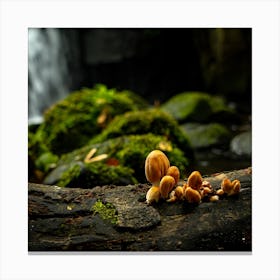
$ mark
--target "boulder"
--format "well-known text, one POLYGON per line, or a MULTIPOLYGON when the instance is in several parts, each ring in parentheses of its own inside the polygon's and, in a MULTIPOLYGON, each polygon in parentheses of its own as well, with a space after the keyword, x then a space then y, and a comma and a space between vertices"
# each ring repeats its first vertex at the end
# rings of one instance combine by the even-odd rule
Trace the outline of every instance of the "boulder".
POLYGON ((100 143, 90 144, 61 156, 56 166, 46 177, 44 181, 45 184, 56 184, 62 187, 69 187, 78 186, 81 188, 89 188, 93 183, 97 186, 105 185, 110 183, 116 185, 133 184, 145 181, 144 167, 146 158, 150 151, 155 149, 159 149, 166 153, 172 164, 178 166, 182 174, 185 172, 186 168, 190 165, 191 159, 186 157, 182 150, 181 150, 164 136, 149 133, 141 135, 130 135, 113 138, 100 143))
POLYGON ((92 89, 86 88, 72 93, 62 100, 55 104, 44 113, 44 121, 40 126, 36 132, 38 140, 45 145, 52 153, 60 155, 80 147, 84 145, 93 137, 100 133, 110 122, 114 116, 130 111, 141 109, 147 107, 147 103, 134 93, 127 91, 118 91, 114 89, 109 89, 104 85, 98 85, 92 89))
POLYGON ((116 116, 108 126, 103 130, 101 134, 91 140, 90 143, 99 143, 104 141, 110 139, 118 137, 125 135, 141 135, 145 134, 150 133, 163 136, 169 141, 183 151, 187 158, 193 158, 193 152, 189 142, 188 136, 183 133, 175 119, 167 113, 159 109, 153 108, 139 111, 128 112, 122 115, 116 116))
POLYGON ((230 150, 235 154, 239 156, 244 156, 251 157, 252 151, 252 132, 250 131, 245 131, 247 132, 243 132, 235 136, 232 140, 230 144, 230 150))
POLYGON ((194 123, 187 123, 182 125, 181 126, 182 130, 187 134, 193 148, 196 149, 209 148, 213 147, 218 146, 228 145, 231 138, 231 133, 227 127, 221 124, 217 123, 204 124, 194 123))
POLYGON ((214 96, 207 93, 201 92, 184 92, 171 97, 166 103, 162 104, 161 109, 167 112, 173 116, 179 123, 189 122, 208 122, 212 120, 220 119, 221 122, 231 121, 237 117, 233 109, 229 108, 222 97, 214 96))

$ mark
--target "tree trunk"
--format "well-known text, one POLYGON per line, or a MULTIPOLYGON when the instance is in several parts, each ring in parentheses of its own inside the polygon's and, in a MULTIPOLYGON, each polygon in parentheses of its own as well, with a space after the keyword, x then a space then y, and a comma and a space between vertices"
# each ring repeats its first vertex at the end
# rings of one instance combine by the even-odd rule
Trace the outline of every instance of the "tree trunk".
POLYGON ((28 183, 29 242, 28 247, 30 251, 251 251, 251 172, 251 168, 241 170, 220 173, 204 179, 209 181, 215 190, 219 189, 222 179, 226 177, 232 180, 237 178, 241 183, 241 190, 238 196, 225 196, 214 202, 204 201, 197 205, 193 205, 184 201, 169 203, 162 201, 152 205, 146 205, 145 197, 150 185, 142 184, 123 186, 111 186, 95 187, 91 189, 69 188, 62 188, 55 186, 28 183))

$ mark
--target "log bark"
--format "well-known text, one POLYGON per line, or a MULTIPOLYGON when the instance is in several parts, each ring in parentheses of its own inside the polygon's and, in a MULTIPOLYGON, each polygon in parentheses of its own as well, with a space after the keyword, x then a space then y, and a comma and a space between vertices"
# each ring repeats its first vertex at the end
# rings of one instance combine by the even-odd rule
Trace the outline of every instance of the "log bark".
POLYGON ((223 178, 239 179, 241 183, 241 190, 239 195, 231 197, 226 196, 215 202, 204 201, 198 205, 193 205, 183 201, 172 203, 164 201, 151 205, 145 204, 145 195, 151 185, 141 184, 125 186, 111 186, 95 187, 91 189, 69 188, 61 188, 56 186, 28 183, 28 245, 29 251, 251 251, 252 222, 251 215, 252 168, 239 170, 216 174, 204 179, 209 181, 214 189, 219 189, 223 178))

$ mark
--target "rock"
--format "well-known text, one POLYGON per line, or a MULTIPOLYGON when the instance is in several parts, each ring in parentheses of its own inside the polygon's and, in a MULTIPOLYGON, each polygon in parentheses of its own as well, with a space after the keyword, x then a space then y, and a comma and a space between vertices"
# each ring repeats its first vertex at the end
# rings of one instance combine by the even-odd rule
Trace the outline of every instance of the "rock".
POLYGON ((241 133, 234 137, 231 142, 230 144, 230 148, 232 152, 239 156, 246 156, 251 157, 252 151, 252 133, 251 131, 247 131, 242 133, 241 133))
POLYGON ((193 158, 193 152, 190 146, 188 137, 184 134, 177 123, 172 116, 161 110, 157 109, 148 109, 146 110, 136 111, 132 112, 128 112, 122 115, 115 117, 114 119, 102 133, 96 137, 92 139, 91 143, 99 143, 104 141, 110 139, 125 135, 141 135, 151 133, 155 135, 163 136, 167 139, 173 144, 177 147, 182 150, 187 158, 193 158))
POLYGON ((36 158, 35 165, 38 169, 44 171, 42 172, 46 173, 50 170, 56 167, 57 162, 59 158, 58 157, 58 156, 51 153, 51 152, 48 152, 41 154, 37 160, 36 158))
POLYGON ((178 94, 171 98, 161 106, 161 109, 169 113, 180 123, 188 121, 193 122, 208 122, 214 119, 215 121, 217 115, 220 117, 224 116, 221 120, 222 122, 228 119, 233 120, 234 112, 231 108, 227 107, 223 98, 216 96, 211 96, 210 94, 202 92, 184 92, 179 94, 178 94))
POLYGON ((59 166, 55 169, 45 178, 44 183, 50 183, 55 184, 61 187, 73 187, 88 188, 93 186, 93 181, 96 185, 95 186, 105 185, 113 182, 117 185, 121 185, 133 183, 137 182, 133 175, 134 171, 130 168, 120 165, 116 166, 112 166, 105 164, 107 163, 98 162, 90 164, 85 164, 81 162, 74 162, 76 161, 59 166))
POLYGON ((92 89, 85 88, 70 94, 64 99, 55 104, 45 112, 44 121, 36 131, 37 139, 46 145, 49 150, 55 154, 60 155, 71 151, 84 145, 93 137, 100 133, 116 115, 129 111, 141 109, 147 107, 147 103, 134 93, 127 91, 120 92, 114 89, 109 89, 103 85, 98 85, 92 89))
MULTIPOLYGON (((69 162, 71 163, 62 164, 53 169, 45 178, 43 182, 44 184, 53 185, 58 183, 62 177, 64 173, 71 169, 75 166, 79 166, 79 170, 83 170, 82 169, 84 166, 85 165, 81 162, 69 162)), ((60 186, 63 187, 64 187, 64 185, 60 186)))
POLYGON ((221 181, 225 178, 234 179, 239 179, 241 183, 241 191, 239 195, 234 197, 223 197, 217 202, 203 202, 198 205, 190 205, 186 201, 171 203, 161 201, 157 204, 149 205, 145 204, 145 195, 150 186, 146 184, 140 184, 116 187, 111 185, 88 189, 72 188, 64 188, 48 185, 28 184, 28 251, 208 251, 252 251, 251 239, 252 235, 251 190, 251 168, 224 173, 217 173, 206 179, 211 183, 214 189, 220 188, 221 181))
POLYGON ((155 149, 159 149, 166 153, 172 164, 177 166, 183 175, 185 170, 190 164, 191 159, 186 158, 185 154, 164 136, 154 135, 149 133, 141 135, 129 135, 110 139, 100 143, 87 145, 70 153, 64 154, 57 163, 57 167, 50 172, 46 177, 44 181, 45 184, 55 184, 64 187, 70 187, 77 186, 81 188, 88 188, 93 186, 93 182, 97 186, 107 185, 105 184, 124 185, 133 184, 145 181, 144 167, 146 158, 150 151, 155 149), (85 163, 85 159, 93 150, 96 150, 91 159, 106 155, 106 158, 96 161, 85 163))
POLYGON ((192 147, 196 149, 207 148, 211 148, 211 147, 224 145, 229 143, 231 135, 230 131, 227 128, 227 127, 221 124, 215 123, 206 124, 192 123, 188 123, 181 125, 182 130, 187 134, 190 140, 192 147))

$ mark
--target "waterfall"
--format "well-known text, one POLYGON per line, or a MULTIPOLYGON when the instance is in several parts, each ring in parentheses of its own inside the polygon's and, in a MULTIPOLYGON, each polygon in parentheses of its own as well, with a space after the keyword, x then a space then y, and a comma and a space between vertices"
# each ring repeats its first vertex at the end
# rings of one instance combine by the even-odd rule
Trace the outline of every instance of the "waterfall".
POLYGON ((30 28, 28 34, 28 123, 33 124, 40 123, 43 118, 43 112, 55 102, 65 97, 69 92, 71 85, 71 78, 69 74, 67 55, 69 56, 68 49, 68 45, 63 37, 60 29, 48 28, 50 29, 30 28))

